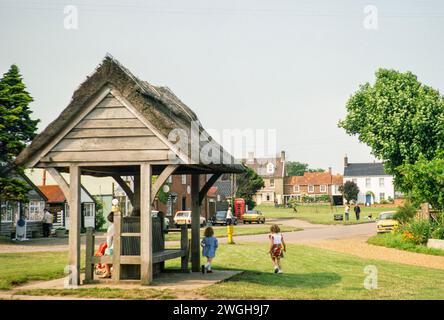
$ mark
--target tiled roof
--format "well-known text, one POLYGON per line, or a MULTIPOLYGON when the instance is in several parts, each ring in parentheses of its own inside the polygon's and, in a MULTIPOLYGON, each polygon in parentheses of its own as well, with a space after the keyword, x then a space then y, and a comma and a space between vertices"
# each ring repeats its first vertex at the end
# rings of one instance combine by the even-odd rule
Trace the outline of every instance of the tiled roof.
POLYGON ((284 168, 285 162, 279 157, 274 158, 255 158, 252 160, 244 160, 244 165, 253 169, 256 173, 262 177, 269 177, 282 178, 284 174, 284 168), (274 167, 273 173, 269 173, 267 169, 267 164, 272 163, 274 167))
POLYGON ((383 163, 350 163, 345 167, 344 168, 344 176, 350 177, 351 176, 379 176, 390 175, 385 172, 384 168, 383 163))
POLYGON ((61 203, 66 201, 65 197, 62 191, 58 185, 41 185, 43 186, 38 186, 39 190, 45 195, 48 200, 47 202, 50 203, 61 203))
POLYGON ((216 181, 213 186, 217 188, 216 193, 216 195, 220 195, 222 198, 226 198, 231 196, 231 181, 216 181))
POLYGON ((305 172, 303 176, 291 176, 285 177, 285 181, 284 184, 293 185, 311 185, 332 184, 342 184, 342 179, 343 179, 342 175, 333 175, 329 172, 305 172))

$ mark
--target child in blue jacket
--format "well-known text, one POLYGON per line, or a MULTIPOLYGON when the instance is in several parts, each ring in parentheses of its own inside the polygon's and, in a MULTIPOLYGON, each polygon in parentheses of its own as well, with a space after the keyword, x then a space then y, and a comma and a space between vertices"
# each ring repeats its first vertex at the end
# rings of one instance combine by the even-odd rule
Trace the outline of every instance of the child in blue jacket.
POLYGON ((216 251, 218 247, 218 241, 216 237, 214 237, 214 231, 212 227, 207 227, 204 233, 204 237, 201 243, 202 248, 202 255, 207 258, 207 262, 203 265, 202 266, 202 273, 212 273, 211 264, 215 256, 216 251))

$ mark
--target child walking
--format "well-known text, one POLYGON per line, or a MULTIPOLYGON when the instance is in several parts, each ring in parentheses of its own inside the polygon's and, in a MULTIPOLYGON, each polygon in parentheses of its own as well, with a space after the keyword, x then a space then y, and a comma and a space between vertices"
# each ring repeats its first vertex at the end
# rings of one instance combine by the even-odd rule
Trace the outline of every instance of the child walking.
POLYGON ((202 249, 202 255, 207 258, 207 262, 201 267, 202 273, 212 273, 212 271, 211 264, 215 256, 216 251, 218 247, 218 241, 216 237, 214 237, 214 231, 212 227, 207 227, 204 233, 204 237, 201 243, 202 249))
POLYGON ((269 236, 270 242, 270 248, 269 252, 271 256, 272 261, 274 268, 274 272, 277 273, 282 273, 281 261, 280 260, 283 256, 283 251, 286 251, 286 245, 284 241, 282 233, 280 233, 280 229, 278 225, 274 224, 276 225, 272 225, 270 229, 271 233, 269 236))

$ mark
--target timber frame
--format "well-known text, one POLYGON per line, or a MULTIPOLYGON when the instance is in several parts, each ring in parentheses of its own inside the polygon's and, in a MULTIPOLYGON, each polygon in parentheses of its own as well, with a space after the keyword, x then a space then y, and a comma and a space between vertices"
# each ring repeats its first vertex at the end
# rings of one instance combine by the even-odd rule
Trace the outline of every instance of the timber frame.
MULTIPOLYGON (((94 236, 92 230, 87 231, 86 282, 93 280, 93 264, 107 262, 114 264, 113 281, 122 281, 120 265, 140 265, 140 283, 147 286, 152 282, 154 265, 170 258, 181 257, 183 270, 188 269, 188 252, 191 251, 191 269, 198 273, 200 266, 200 230, 199 221, 201 204, 209 189, 223 173, 241 173, 245 171, 244 166, 236 162, 222 147, 212 140, 202 127, 196 115, 166 87, 156 87, 139 79, 108 54, 97 69, 75 92, 69 106, 17 157, 16 164, 33 168, 44 168, 51 174, 62 190, 69 204, 70 210, 69 248, 70 284, 80 286, 80 196, 81 176, 112 177, 126 193, 139 217, 140 232, 130 234, 122 231, 123 218, 115 212, 114 256, 94 257, 94 236), (151 214, 154 199, 168 178, 175 174, 191 174, 192 222, 191 243, 188 242, 186 229, 182 231, 181 247, 175 251, 153 252, 153 220, 151 214), (221 158, 213 163, 203 163, 190 157, 166 138, 173 129, 180 129, 192 136, 191 128, 197 124, 200 133, 208 138, 208 142, 221 150, 221 158), (123 237, 136 237, 140 239, 140 253, 136 256, 121 256, 123 237), (123 180, 123 176, 134 176, 134 190, 127 186, 123 180), (204 173, 209 178, 204 185, 200 186, 198 177, 204 173), (69 174, 69 182, 61 174, 69 174), (152 184, 152 176, 157 176, 157 180, 152 184)), ((189 149, 200 151, 205 142, 199 141, 198 145, 188 145, 189 149)))

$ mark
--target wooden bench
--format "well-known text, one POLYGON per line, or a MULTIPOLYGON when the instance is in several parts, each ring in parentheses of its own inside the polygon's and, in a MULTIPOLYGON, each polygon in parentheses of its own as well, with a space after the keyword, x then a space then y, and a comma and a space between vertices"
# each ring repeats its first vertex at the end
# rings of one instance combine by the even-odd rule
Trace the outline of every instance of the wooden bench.
MULTIPOLYGON (((140 217, 126 217, 122 219, 119 212, 114 214, 114 223, 115 233, 113 241, 113 256, 94 256, 95 250, 95 238, 93 228, 87 228, 86 241, 85 278, 84 283, 91 283, 94 279, 94 264, 113 264, 112 279, 116 282, 123 280, 133 280, 140 279, 140 267, 141 263, 140 250, 140 217)), ((152 235, 153 251, 152 258, 153 270, 158 273, 163 271, 165 261, 170 259, 181 258, 181 270, 186 273, 188 269, 190 243, 188 236, 188 230, 185 224, 181 229, 175 230, 170 230, 169 232, 181 232, 180 248, 165 248, 165 234, 163 226, 163 217, 157 217, 152 219, 152 235)))

